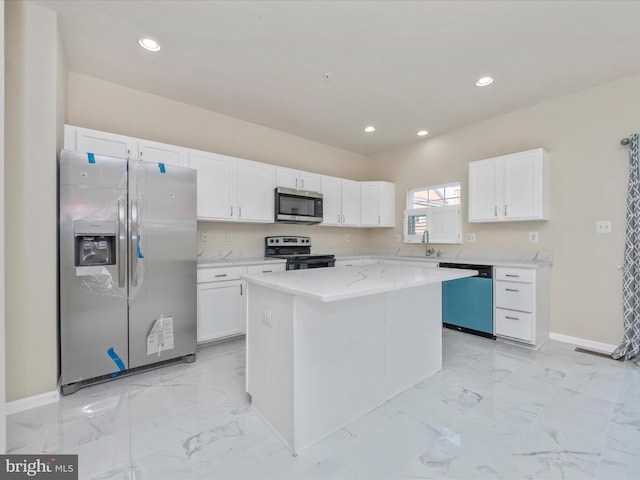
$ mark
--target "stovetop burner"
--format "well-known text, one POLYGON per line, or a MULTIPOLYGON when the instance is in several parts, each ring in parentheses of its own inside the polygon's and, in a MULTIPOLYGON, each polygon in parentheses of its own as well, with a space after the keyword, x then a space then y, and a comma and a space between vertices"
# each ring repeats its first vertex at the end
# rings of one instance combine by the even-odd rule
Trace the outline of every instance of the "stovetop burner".
POLYGON ((265 238, 265 258, 281 258, 287 260, 286 270, 291 270, 311 268, 330 267, 335 266, 335 256, 330 254, 311 254, 311 240, 309 237, 295 236, 276 236, 265 238))

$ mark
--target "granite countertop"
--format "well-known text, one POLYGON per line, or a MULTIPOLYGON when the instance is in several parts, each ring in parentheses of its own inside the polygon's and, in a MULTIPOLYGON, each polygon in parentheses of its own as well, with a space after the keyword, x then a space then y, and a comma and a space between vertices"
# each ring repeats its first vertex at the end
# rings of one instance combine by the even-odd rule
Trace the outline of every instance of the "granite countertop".
POLYGON ((336 255, 336 260, 376 259, 385 260, 389 260, 410 261, 418 263, 438 263, 442 262, 499 266, 509 267, 532 268, 536 268, 542 266, 550 266, 552 262, 551 258, 546 256, 539 258, 532 257, 528 258, 506 258, 498 256, 482 256, 478 257, 466 256, 455 256, 427 257, 392 255, 379 255, 371 254, 369 255, 336 255))
POLYGON ((248 274, 240 276, 248 282, 274 289, 289 294, 301 296, 323 302, 330 302, 355 298, 451 280, 473 276, 476 272, 472 270, 446 269, 427 269, 393 265, 378 264, 364 266, 357 268, 326 268, 307 270, 297 270, 282 272, 248 274))
POLYGON ((238 257, 232 258, 225 259, 221 258, 209 259, 198 259, 197 268, 227 267, 236 266, 262 265, 273 264, 282 264, 286 263, 286 259, 267 259, 263 257, 238 257))

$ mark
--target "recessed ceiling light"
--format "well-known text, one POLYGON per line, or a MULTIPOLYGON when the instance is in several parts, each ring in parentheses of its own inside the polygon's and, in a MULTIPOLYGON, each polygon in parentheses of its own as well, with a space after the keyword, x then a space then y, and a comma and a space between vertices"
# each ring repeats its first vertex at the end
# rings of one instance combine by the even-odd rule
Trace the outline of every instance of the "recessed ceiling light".
POLYGON ((139 45, 146 49, 147 50, 154 52, 156 52, 160 50, 160 45, 154 40, 150 38, 141 38, 139 41, 139 45))
POLYGON ((428 134, 429 132, 425 130, 421 130, 417 132, 417 135, 420 136, 424 136, 428 134))
POLYGON ((375 132, 376 128, 373 126, 366 126, 364 130, 365 132, 370 133, 375 132))
POLYGON ((475 84, 480 87, 487 86, 491 84, 494 80, 491 76, 485 76, 478 79, 475 84))

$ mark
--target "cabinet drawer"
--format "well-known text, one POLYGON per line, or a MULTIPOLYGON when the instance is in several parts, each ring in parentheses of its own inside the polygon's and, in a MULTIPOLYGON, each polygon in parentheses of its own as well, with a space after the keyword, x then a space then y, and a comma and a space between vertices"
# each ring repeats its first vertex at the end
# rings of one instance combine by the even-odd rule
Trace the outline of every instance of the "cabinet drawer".
POLYGON ((530 313, 518 312, 496 308, 495 315, 495 335, 508 337, 533 343, 533 317, 530 313))
POLYGON ((202 268, 197 270, 197 283, 235 280, 239 279, 241 274, 244 273, 244 267, 239 266, 237 267, 209 268, 202 268))
POLYGON ((532 269, 523 269, 513 268, 497 267, 495 272, 496 280, 529 283, 534 283, 535 271, 532 269))
POLYGON ((532 284, 500 281, 495 281, 495 293, 496 307, 527 312, 533 312, 534 296, 532 284))
POLYGON ((280 264, 275 264, 255 265, 247 267, 247 274, 263 273, 278 272, 285 271, 286 264, 284 262, 280 264))

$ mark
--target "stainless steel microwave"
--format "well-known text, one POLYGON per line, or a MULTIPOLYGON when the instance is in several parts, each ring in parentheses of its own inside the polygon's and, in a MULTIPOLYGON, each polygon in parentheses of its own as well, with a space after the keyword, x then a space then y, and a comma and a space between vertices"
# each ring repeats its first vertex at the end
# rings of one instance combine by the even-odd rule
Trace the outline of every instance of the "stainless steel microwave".
POLYGON ((302 191, 278 186, 275 190, 275 223, 317 224, 323 221, 323 197, 322 193, 306 191, 302 191))

